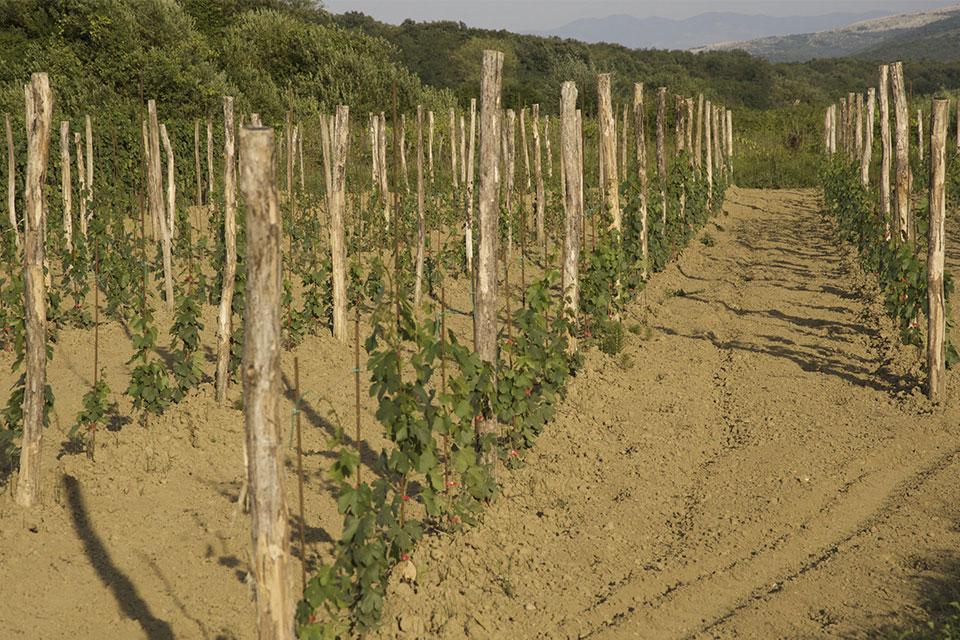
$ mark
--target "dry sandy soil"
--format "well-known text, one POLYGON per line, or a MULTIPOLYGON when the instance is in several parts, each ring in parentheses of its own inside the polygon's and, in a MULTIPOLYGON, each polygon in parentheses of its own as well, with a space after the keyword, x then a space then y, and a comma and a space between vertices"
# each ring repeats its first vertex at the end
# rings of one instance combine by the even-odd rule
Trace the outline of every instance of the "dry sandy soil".
MULTIPOLYGON (((872 637, 911 626, 955 599, 960 581, 960 487, 960 389, 956 372, 948 375, 949 404, 933 409, 922 396, 917 351, 898 347, 868 278, 859 275, 853 254, 836 244, 813 191, 757 191, 734 189, 723 214, 706 226, 714 244, 697 242, 651 284, 625 320, 634 331, 618 357, 589 352, 555 423, 548 427, 522 468, 504 476, 504 494, 471 532, 424 541, 414 556, 419 575, 416 584, 392 582, 381 637, 506 638, 775 638, 872 637)), ((49 373, 58 404, 45 440, 44 504, 30 515, 15 507, 9 491, 0 496, 0 637, 93 639, 254 638, 254 614, 247 580, 248 519, 235 508, 242 462, 242 412, 217 408, 209 385, 144 428, 135 420, 99 437, 96 461, 57 453, 90 381, 92 343, 89 332, 64 331, 49 373)), ((321 336, 284 355, 283 369, 292 383, 293 356, 299 356, 305 397, 308 559, 327 557, 340 527, 331 489, 322 475, 330 462, 327 440, 337 424, 352 425, 352 350, 321 336)), ((112 322, 103 329, 101 362, 123 413, 130 342, 122 327, 112 322)), ((382 445, 370 400, 364 399, 362 452, 369 463, 382 445)), ((205 344, 212 344, 213 313, 208 310, 205 344)), ((288 476, 288 496, 295 505, 296 483, 288 476)), ((452 304, 465 309, 465 291, 452 304)))

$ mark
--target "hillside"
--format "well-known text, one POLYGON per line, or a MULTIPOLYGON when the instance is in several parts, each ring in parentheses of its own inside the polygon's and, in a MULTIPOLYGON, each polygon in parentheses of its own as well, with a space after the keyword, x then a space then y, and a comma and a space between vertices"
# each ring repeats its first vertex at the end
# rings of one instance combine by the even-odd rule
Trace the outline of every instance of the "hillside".
POLYGON ((898 15, 859 22, 842 28, 783 36, 774 36, 750 40, 729 42, 702 47, 699 52, 741 50, 774 62, 801 62, 815 59, 854 56, 870 58, 927 58, 945 61, 960 60, 960 42, 955 38, 960 22, 960 4, 932 10, 898 15))
POLYGON ((782 16, 750 15, 732 12, 706 12, 689 18, 676 20, 660 17, 639 18, 631 15, 613 15, 596 18, 583 18, 540 34, 578 40, 590 43, 608 42, 620 44, 630 48, 687 49, 704 46, 719 42, 740 41, 764 37, 785 35, 800 32, 812 32, 842 27, 864 20, 880 17, 887 14, 877 11, 853 13, 836 13, 814 16, 782 16))

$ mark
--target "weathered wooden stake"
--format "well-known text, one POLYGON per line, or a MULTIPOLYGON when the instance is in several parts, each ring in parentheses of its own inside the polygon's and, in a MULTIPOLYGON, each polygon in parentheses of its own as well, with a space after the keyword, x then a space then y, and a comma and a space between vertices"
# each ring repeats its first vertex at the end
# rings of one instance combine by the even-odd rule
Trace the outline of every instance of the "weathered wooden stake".
POLYGON ((423 122, 423 105, 417 105, 417 125, 416 142, 417 164, 417 225, 418 231, 415 264, 416 274, 415 278, 414 301, 415 308, 419 314, 422 293, 426 235, 425 210, 424 175, 423 122))
POLYGON ((160 131, 155 100, 151 99, 148 103, 148 190, 149 202, 152 215, 157 223, 162 254, 164 278, 165 305, 169 310, 174 307, 173 292, 172 252, 169 229, 167 224, 160 150, 160 131))
POLYGON ((615 119, 612 106, 611 95, 611 74, 598 74, 598 112, 601 142, 601 159, 604 175, 604 182, 602 186, 605 197, 605 205, 610 218, 610 229, 614 230, 619 234, 622 230, 622 221, 619 197, 619 188, 615 119))
POLYGON ((863 93, 856 93, 855 107, 856 111, 855 118, 855 147, 856 157, 858 161, 862 159, 864 145, 863 134, 863 93))
POLYGON ((879 89, 881 143, 881 162, 880 195, 881 212, 884 222, 886 239, 891 238, 891 182, 892 140, 890 125, 889 85, 889 65, 884 64, 879 67, 880 76, 879 89))
POLYGON ((199 207, 203 205, 203 190, 200 154, 200 121, 195 119, 194 126, 194 153, 196 181, 196 206, 199 207))
POLYGON ((922 108, 917 108, 917 123, 918 145, 918 159, 922 162, 924 159, 924 147, 923 124, 923 115, 922 108))
POLYGON ((523 149, 523 154, 526 182, 526 193, 528 194, 532 187, 531 171, 526 131, 526 106, 520 110, 520 123, 521 141, 523 149))
POLYGON ((428 129, 428 141, 427 148, 428 168, 429 178, 431 185, 434 183, 434 162, 433 158, 434 150, 434 135, 435 129, 434 114, 432 110, 427 111, 428 129))
POLYGON ((214 201, 215 184, 214 173, 213 131, 213 123, 211 118, 207 118, 206 123, 207 157, 207 203, 212 205, 214 201))
MULTIPOLYGON (((481 359, 496 366, 497 352, 498 280, 497 271, 499 200, 500 177, 499 172, 499 153, 501 141, 500 123, 503 53, 486 49, 483 53, 480 100, 480 185, 478 210, 480 238, 475 295, 474 330, 476 351, 481 359)), ((496 416, 484 420, 483 432, 496 432, 497 422, 496 416)))
POLYGON ((172 239, 177 237, 176 214, 176 192, 175 169, 175 162, 173 150, 165 124, 160 124, 160 131, 161 137, 167 161, 167 189, 166 194, 167 216, 167 225, 168 233, 172 239))
MULTIPOLYGON (((635 141, 639 181, 640 185, 640 200, 641 248, 642 262, 640 266, 642 279, 647 280, 649 276, 648 233, 648 163, 646 146, 645 131, 644 88, 643 83, 634 83, 634 101, 633 105, 634 117, 635 141)), ((700 111, 702 118, 702 105, 700 111)))
MULTIPOLYGON (((666 193, 667 189, 665 140, 666 112, 666 99, 667 91, 666 87, 658 87, 658 95, 656 133, 656 155, 661 201, 661 236, 664 236, 666 231, 667 203, 666 193)), ((709 124, 710 104, 708 100, 706 114, 708 124, 709 124)), ((707 150, 708 156, 710 151, 708 144, 707 150)), ((708 167, 710 161, 708 157, 708 167)))
POLYGON ((349 107, 341 104, 337 109, 330 128, 330 153, 332 157, 330 164, 330 187, 328 191, 328 203, 330 222, 331 259, 333 282, 333 333, 335 338, 342 341, 348 341, 347 298, 347 284, 346 277, 347 263, 344 222, 346 205, 346 181, 349 140, 349 107))
POLYGON ((728 176, 729 183, 733 185, 733 157, 734 153, 733 140, 733 127, 732 110, 726 110, 726 125, 725 129, 727 142, 727 154, 728 176))
POLYGON ((705 148, 706 170, 707 184, 708 188, 707 197, 708 206, 713 207, 713 152, 712 117, 713 109, 711 101, 707 100, 705 104, 705 148))
POLYGON ((698 95, 695 149, 695 163, 698 170, 702 170, 703 164, 703 134, 705 100, 703 93, 699 93, 698 95))
POLYGON ((550 120, 549 115, 546 115, 544 119, 544 138, 546 158, 547 176, 548 179, 552 179, 553 175, 553 161, 550 134, 550 120))
POLYGON ((63 199, 63 227, 66 251, 71 254, 73 250, 72 189, 70 145, 70 122, 65 120, 60 123, 61 185, 63 199))
POLYGON ((476 124, 476 99, 472 97, 470 105, 470 134, 466 167, 465 182, 466 186, 465 201, 465 214, 464 235, 467 273, 472 283, 474 278, 473 263, 473 238, 474 188, 475 156, 476 124))
POLYGON ((223 406, 226 402, 230 376, 229 372, 230 348, 233 330, 232 313, 232 304, 237 264, 236 247, 236 177, 234 118, 234 98, 226 95, 223 100, 224 125, 224 266, 218 317, 217 340, 216 399, 219 405, 223 406))
POLYGON ((533 104, 532 109, 533 166, 536 191, 536 204, 535 213, 536 235, 538 245, 543 246, 545 242, 545 192, 542 171, 541 149, 539 104, 533 104))
POLYGON ((872 157, 872 150, 874 139, 875 105, 875 88, 871 87, 868 91, 866 105, 866 119, 865 123, 863 147, 861 158, 861 181, 864 186, 869 186, 870 181, 869 176, 872 157))
POLYGON ((909 153, 909 120, 908 105, 905 88, 902 62, 895 62, 892 67, 891 75, 896 128, 895 133, 896 154, 895 159, 895 199, 896 203, 895 212, 895 226, 900 241, 913 242, 914 234, 910 208, 910 176, 909 153))
POLYGON ((449 130, 452 185, 454 190, 458 189, 457 153, 456 137, 456 114, 455 109, 451 107, 449 110, 449 130))
POLYGON ((946 201, 945 186, 947 133, 949 117, 949 100, 934 99, 932 109, 930 173, 928 250, 927 260, 928 280, 927 286, 928 302, 928 332, 927 355, 928 397, 932 402, 939 403, 945 399, 945 342, 946 322, 944 288, 944 275, 945 235, 944 229, 946 201))
POLYGON ((245 428, 248 457, 248 480, 251 502, 251 526, 259 640, 292 640, 294 636, 294 612, 290 571, 290 548, 288 514, 283 488, 283 444, 280 437, 282 430, 280 418, 280 340, 281 276, 280 243, 281 230, 274 163, 275 147, 273 129, 245 127, 240 133, 243 162, 240 181, 246 207, 247 264, 243 367, 245 428))
POLYGON ((46 294, 43 268, 45 256, 43 218, 43 192, 47 168, 52 119, 53 101, 47 73, 33 73, 29 84, 25 86, 26 119, 28 136, 27 161, 25 184, 25 241, 24 264, 25 342, 25 383, 23 403, 23 433, 21 445, 19 473, 15 497, 17 504, 29 508, 38 505, 40 497, 42 434, 45 421, 46 355, 46 294))
POLYGON ((564 253, 563 274, 565 307, 571 317, 575 322, 579 306, 579 265, 581 220, 583 216, 582 203, 581 165, 579 134, 577 123, 576 107, 578 92, 574 82, 569 81, 562 83, 561 94, 561 154, 566 178, 564 195, 565 213, 564 253))
POLYGON ((78 188, 78 201, 79 207, 78 218, 80 234, 85 240, 87 235, 87 201, 84 195, 87 189, 85 161, 84 157, 82 136, 80 132, 74 132, 74 138, 77 160, 78 188))

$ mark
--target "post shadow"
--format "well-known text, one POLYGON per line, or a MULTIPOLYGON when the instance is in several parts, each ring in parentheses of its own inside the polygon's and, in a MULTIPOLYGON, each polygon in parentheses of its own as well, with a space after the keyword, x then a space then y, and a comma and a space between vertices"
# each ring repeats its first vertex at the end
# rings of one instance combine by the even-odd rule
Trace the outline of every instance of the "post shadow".
POLYGON ((115 565, 102 541, 93 528, 88 516, 82 492, 77 479, 69 475, 63 475, 62 482, 66 495, 73 526, 84 547, 84 552, 102 582, 111 592, 124 614, 138 622, 150 640, 174 640, 174 635, 168 622, 155 617, 129 578, 115 565))

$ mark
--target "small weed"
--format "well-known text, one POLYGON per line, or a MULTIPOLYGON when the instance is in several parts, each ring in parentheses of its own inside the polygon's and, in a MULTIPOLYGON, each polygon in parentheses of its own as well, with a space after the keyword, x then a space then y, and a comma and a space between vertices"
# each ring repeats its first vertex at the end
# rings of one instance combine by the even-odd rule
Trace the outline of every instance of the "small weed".
POLYGON ((716 242, 713 236, 708 233, 710 232, 704 232, 699 239, 704 246, 711 247, 715 246, 716 242))

